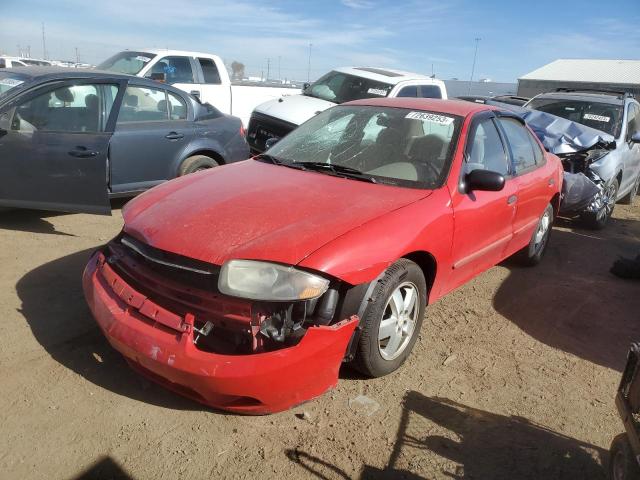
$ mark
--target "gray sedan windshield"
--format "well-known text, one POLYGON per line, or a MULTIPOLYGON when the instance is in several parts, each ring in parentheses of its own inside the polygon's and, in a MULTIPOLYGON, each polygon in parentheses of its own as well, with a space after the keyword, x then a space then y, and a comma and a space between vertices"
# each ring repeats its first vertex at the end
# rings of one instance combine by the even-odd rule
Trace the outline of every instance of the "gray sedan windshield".
POLYGON ((322 112, 292 132, 267 151, 265 156, 283 165, 351 178, 417 188, 434 188, 442 184, 446 176, 457 138, 461 119, 447 114, 377 106, 338 106, 322 112))
POLYGON ((541 111, 567 119, 604 132, 617 137, 620 132, 622 116, 622 106, 600 102, 592 102, 581 100, 567 99, 535 98, 528 103, 527 107, 532 109, 541 111))
POLYGON ((13 73, 6 71, 2 71, 0 74, 0 97, 4 96, 9 91, 18 87, 24 83, 26 77, 24 75, 13 73))

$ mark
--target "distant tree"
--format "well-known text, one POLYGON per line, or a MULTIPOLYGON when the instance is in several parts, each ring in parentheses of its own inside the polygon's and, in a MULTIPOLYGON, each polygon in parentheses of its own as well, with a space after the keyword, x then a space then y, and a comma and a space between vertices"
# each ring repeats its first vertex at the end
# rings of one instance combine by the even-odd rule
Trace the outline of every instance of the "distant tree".
POLYGON ((245 75, 245 66, 242 62, 233 61, 231 65, 232 73, 232 78, 235 80, 241 80, 245 75))

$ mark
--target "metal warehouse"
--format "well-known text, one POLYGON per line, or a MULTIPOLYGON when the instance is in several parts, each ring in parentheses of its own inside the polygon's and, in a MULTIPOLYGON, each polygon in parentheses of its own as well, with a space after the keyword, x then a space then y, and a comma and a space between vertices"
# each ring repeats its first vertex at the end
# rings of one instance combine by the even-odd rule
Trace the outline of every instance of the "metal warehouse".
POLYGON ((543 92, 553 91, 559 88, 601 89, 630 92, 640 97, 640 60, 605 60, 583 59, 558 59, 519 78, 517 94, 521 96, 530 97, 543 92))

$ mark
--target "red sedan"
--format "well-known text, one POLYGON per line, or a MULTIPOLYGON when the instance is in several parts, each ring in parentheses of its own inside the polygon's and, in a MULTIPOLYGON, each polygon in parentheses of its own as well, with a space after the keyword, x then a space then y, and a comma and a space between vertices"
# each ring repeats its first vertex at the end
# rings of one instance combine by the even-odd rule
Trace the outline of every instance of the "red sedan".
POLYGON ((108 340, 136 370, 167 387, 210 406, 238 412, 259 414, 285 410, 335 387, 341 363, 349 362, 368 376, 378 377, 396 370, 405 361, 417 340, 427 305, 514 253, 530 266, 539 262, 544 254, 560 199, 562 168, 558 158, 546 152, 534 134, 514 114, 489 106, 466 102, 419 99, 370 99, 337 106, 321 113, 276 143, 264 154, 249 160, 177 179, 146 192, 125 206, 123 232, 91 258, 84 274, 85 295, 92 312, 108 340))

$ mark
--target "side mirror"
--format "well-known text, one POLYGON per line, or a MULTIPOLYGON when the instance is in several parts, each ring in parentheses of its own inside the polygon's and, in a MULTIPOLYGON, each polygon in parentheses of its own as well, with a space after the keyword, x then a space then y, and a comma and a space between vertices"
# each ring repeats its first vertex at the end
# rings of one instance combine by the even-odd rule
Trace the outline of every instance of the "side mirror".
POLYGON ((464 182, 465 192, 478 191, 499 191, 503 189, 505 184, 505 179, 503 175, 493 171, 476 169, 465 175, 464 182))
POLYGON ((265 143, 265 150, 267 150, 275 145, 280 139, 276 137, 272 137, 268 139, 267 139, 265 143))
POLYGON ((303 91, 308 89, 310 87, 310 83, 308 82, 304 82, 306 83, 303 83, 302 91, 303 89, 303 91))
POLYGON ((631 136, 630 141, 632 143, 640 143, 640 131, 637 131, 631 136))

